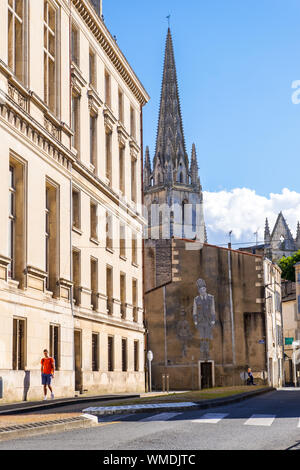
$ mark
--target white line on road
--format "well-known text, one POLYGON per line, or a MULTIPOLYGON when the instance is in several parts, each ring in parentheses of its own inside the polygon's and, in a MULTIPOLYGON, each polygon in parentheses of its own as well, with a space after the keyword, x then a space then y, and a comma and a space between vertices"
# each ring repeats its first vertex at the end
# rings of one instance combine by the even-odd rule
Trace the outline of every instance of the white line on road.
POLYGON ((139 421, 142 421, 140 422, 158 421, 167 421, 179 415, 184 414, 182 413, 171 413, 165 412, 167 413, 162 413, 150 416, 139 421))
POLYGON ((217 413, 208 413, 204 415, 201 418, 192 420, 193 423, 199 423, 212 424, 216 424, 228 415, 228 412, 227 414, 217 413))
POLYGON ((271 426, 276 417, 276 415, 268 415, 258 414, 254 414, 243 424, 245 425, 264 426, 271 426))

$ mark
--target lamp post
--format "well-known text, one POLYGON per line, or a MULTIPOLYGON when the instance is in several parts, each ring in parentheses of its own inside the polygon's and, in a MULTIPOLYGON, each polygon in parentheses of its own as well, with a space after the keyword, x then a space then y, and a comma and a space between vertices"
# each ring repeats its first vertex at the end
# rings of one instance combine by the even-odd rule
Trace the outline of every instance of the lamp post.
POLYGON ((149 392, 153 391, 152 390, 152 378, 151 369, 151 365, 153 358, 153 353, 150 349, 147 354, 148 363, 149 375, 149 392))

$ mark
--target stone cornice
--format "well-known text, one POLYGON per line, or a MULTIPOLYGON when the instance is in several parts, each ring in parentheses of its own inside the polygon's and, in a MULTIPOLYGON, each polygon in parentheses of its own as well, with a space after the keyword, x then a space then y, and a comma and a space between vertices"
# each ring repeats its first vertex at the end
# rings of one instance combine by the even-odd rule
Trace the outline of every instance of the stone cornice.
POLYGON ((128 63, 126 59, 103 22, 97 15, 90 4, 85 0, 71 0, 74 6, 91 32, 92 32, 114 66, 130 89, 141 105, 145 105, 150 99, 148 94, 128 63))

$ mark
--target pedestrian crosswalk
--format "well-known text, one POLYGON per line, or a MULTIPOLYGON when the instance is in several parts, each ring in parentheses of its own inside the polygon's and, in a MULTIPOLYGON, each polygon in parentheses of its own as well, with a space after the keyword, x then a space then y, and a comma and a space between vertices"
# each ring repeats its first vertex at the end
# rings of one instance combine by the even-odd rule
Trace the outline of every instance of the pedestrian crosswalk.
MULTIPOLYGON (((134 420, 143 423, 165 422, 175 420, 183 420, 191 422, 194 425, 217 425, 226 422, 227 420, 234 421, 240 425, 251 426, 260 426, 269 427, 273 425, 276 420, 276 417, 278 422, 281 417, 275 415, 258 413, 250 415, 248 417, 243 414, 239 416, 235 414, 233 415, 229 413, 208 413, 198 414, 194 418, 185 412, 162 412, 164 413, 155 414, 140 418, 136 415, 134 415, 134 420)), ((300 418, 294 417, 295 427, 300 427, 300 418)), ((122 419, 128 419, 132 420, 133 416, 128 415, 122 419)))
POLYGON ((276 415, 266 415, 254 414, 244 423, 245 425, 262 426, 271 426, 273 423, 276 417, 276 415))
POLYGON ((228 416, 228 413, 224 414, 220 413, 207 413, 198 419, 193 419, 192 421, 193 423, 212 424, 216 424, 227 416, 228 416))

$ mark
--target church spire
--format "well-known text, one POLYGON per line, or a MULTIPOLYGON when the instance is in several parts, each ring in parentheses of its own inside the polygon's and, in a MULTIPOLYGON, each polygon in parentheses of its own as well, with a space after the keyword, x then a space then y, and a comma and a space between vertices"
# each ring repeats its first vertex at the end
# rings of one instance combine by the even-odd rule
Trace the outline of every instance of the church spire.
POLYGON ((196 148, 194 143, 193 142, 192 148, 191 161, 190 170, 191 184, 194 185, 199 185, 200 187, 200 181, 198 175, 198 165, 197 161, 196 148))
POLYGON ((151 176, 151 165, 149 148, 150 147, 146 146, 145 155, 144 175, 144 183, 145 187, 147 187, 151 185, 150 183, 152 182, 150 180, 151 176))
POLYGON ((265 244, 268 244, 270 241, 271 237, 269 225, 268 218, 266 218, 265 227, 264 238, 265 244))
POLYGON ((295 241, 297 249, 299 249, 300 251, 300 223, 298 220, 297 226, 297 230, 296 237, 295 241))
POLYGON ((170 177, 170 172, 175 172, 178 168, 180 164, 185 166, 185 172, 188 173, 188 158, 186 152, 185 142, 181 114, 174 53, 170 27, 168 29, 166 44, 162 88, 157 136, 155 158, 155 166, 159 162, 162 168, 167 171, 169 179, 170 177))

